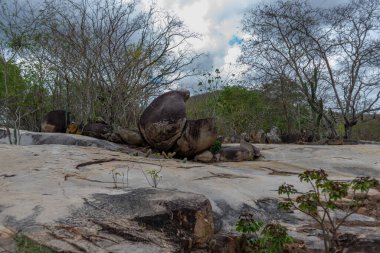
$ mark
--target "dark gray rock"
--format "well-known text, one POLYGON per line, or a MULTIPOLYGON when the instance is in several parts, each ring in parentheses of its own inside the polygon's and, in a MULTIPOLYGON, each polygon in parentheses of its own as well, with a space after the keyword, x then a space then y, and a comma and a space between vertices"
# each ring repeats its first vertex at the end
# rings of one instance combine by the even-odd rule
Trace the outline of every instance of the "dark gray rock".
POLYGON ((56 111, 51 111, 46 114, 41 123, 41 132, 50 132, 61 133, 65 133, 68 125, 71 122, 70 117, 70 112, 67 112, 63 110, 54 110, 56 111))
POLYGON ((100 139, 107 139, 107 138, 111 133, 112 135, 113 130, 112 126, 106 124, 100 123, 89 123, 84 126, 82 131, 82 135, 88 136, 100 139))
POLYGON ((224 162, 228 162, 232 161, 236 162, 252 160, 253 158, 251 155, 251 153, 249 149, 243 148, 240 146, 231 146, 227 147, 222 147, 222 148, 220 152, 220 161, 224 162))
POLYGON ((261 154, 259 149, 255 147, 252 144, 242 141, 239 146, 232 146, 222 147, 221 151, 220 152, 220 161, 225 162, 233 161, 235 162, 246 161, 250 161, 255 159, 261 157, 261 154))

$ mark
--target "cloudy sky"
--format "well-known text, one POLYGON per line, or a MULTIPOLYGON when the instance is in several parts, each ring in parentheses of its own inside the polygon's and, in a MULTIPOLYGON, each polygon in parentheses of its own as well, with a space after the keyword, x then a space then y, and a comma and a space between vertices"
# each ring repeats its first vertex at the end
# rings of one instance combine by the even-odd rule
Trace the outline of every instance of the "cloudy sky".
POLYGON ((240 51, 239 45, 241 42, 242 35, 240 31, 240 21, 244 12, 255 1, 249 0, 156 0, 157 5, 167 11, 177 16, 184 21, 185 25, 192 31, 201 35, 201 40, 194 40, 194 48, 198 51, 207 54, 207 58, 203 56, 200 67, 206 70, 216 69, 217 68, 222 69, 224 73, 231 73, 235 71, 233 66, 240 51))
MULTIPOLYGON (((234 65, 240 52, 240 44, 244 35, 241 31, 241 20, 245 11, 249 8, 264 1, 260 0, 152 0, 142 0, 147 6, 154 1, 158 6, 182 19, 191 31, 201 34, 202 39, 194 42, 195 49, 208 54, 208 58, 202 58, 201 67, 207 70, 219 68, 226 74, 236 73, 238 70, 234 65)), ((329 7, 348 0, 310 0, 310 4, 318 6, 329 7)), ((266 2, 274 2, 277 0, 263 0, 266 2)))

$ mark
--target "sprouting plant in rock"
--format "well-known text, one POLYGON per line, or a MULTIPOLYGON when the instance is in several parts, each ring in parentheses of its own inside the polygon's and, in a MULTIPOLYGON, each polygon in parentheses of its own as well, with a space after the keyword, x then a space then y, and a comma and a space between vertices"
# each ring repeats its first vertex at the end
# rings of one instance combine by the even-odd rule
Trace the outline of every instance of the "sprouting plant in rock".
POLYGON ((121 177, 122 188, 128 187, 129 185, 129 173, 132 168, 133 170, 133 166, 129 166, 129 164, 126 169, 126 176, 123 170, 124 169, 120 167, 116 168, 113 168, 110 173, 112 176, 113 181, 114 185, 114 188, 119 188, 118 185, 119 181, 118 178, 121 177), (125 179, 126 177, 126 181, 125 183, 125 179))
POLYGON ((215 154, 219 153, 222 147, 222 142, 220 140, 216 140, 214 144, 210 147, 210 151, 214 154, 215 154))
POLYGON ((379 182, 375 179, 368 177, 359 177, 349 181, 345 181, 329 180, 326 172, 322 169, 318 170, 308 170, 299 175, 300 181, 308 183, 311 187, 309 191, 304 193, 299 191, 292 185, 285 183, 279 187, 278 192, 281 195, 286 195, 285 201, 280 203, 280 209, 289 210, 293 209, 298 210, 307 215, 317 222, 322 231, 324 242, 325 252, 337 252, 338 248, 338 230, 351 214, 357 211, 365 202, 369 189, 378 186, 379 182), (342 200, 347 198, 349 192, 352 192, 352 197, 343 206, 342 200), (340 218, 336 216, 338 209, 342 214, 340 218))
POLYGON ((272 253, 278 253, 283 252, 284 246, 289 243, 293 241, 292 237, 288 235, 286 227, 276 222, 271 222, 265 225, 263 222, 254 219, 252 215, 247 215, 240 217, 239 221, 236 226, 236 230, 242 233, 239 246, 240 247, 240 251, 245 252, 272 253))
POLYGON ((124 188, 125 183, 124 182, 124 172, 117 170, 120 168, 113 168, 110 173, 112 176, 113 181, 114 185, 114 188, 118 188, 118 177, 121 177, 121 180, 123 188, 124 188))
POLYGON ((154 188, 157 188, 160 181, 161 181, 162 177, 161 173, 160 175, 162 169, 162 165, 160 163, 160 168, 159 170, 153 169, 147 170, 146 173, 142 170, 143 173, 149 185, 154 188), (148 177, 149 175, 149 179, 148 177))

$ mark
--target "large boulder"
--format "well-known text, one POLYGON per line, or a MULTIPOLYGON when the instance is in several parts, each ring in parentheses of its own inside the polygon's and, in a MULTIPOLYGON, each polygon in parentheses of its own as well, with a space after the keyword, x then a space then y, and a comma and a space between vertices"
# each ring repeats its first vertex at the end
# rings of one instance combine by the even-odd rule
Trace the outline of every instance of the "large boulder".
POLYGON ((215 121, 213 118, 208 118, 204 119, 192 120, 187 120, 185 127, 181 136, 177 141, 175 147, 175 151, 177 155, 184 157, 190 157, 210 148, 215 142, 217 138, 217 134, 216 130, 215 121))
POLYGON ((152 101, 152 103, 146 108, 141 117, 139 123, 139 128, 141 133, 150 146, 155 148, 160 151, 167 151, 171 149, 181 135, 186 123, 186 111, 185 104, 191 93, 187 90, 179 90, 177 91, 171 91, 161 95, 152 101))
POLYGON ((66 133, 67 126, 68 126, 71 120, 70 119, 70 112, 66 112, 65 110, 55 110, 47 113, 43 119, 41 123, 41 132, 49 132, 62 133, 66 133))

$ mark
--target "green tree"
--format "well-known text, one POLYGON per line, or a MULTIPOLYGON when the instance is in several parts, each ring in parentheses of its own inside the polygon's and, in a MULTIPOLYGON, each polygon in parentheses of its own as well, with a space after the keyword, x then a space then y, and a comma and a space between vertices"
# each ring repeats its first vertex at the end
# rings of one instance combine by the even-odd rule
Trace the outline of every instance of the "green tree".
POLYGON ((256 123, 255 121, 259 116, 262 112, 262 108, 263 104, 259 93, 255 91, 248 90, 247 88, 236 86, 232 86, 230 87, 225 87, 220 93, 217 100, 217 109, 220 123, 224 126, 224 131, 228 131, 230 133, 238 133, 247 132, 250 128, 254 128, 256 123))

